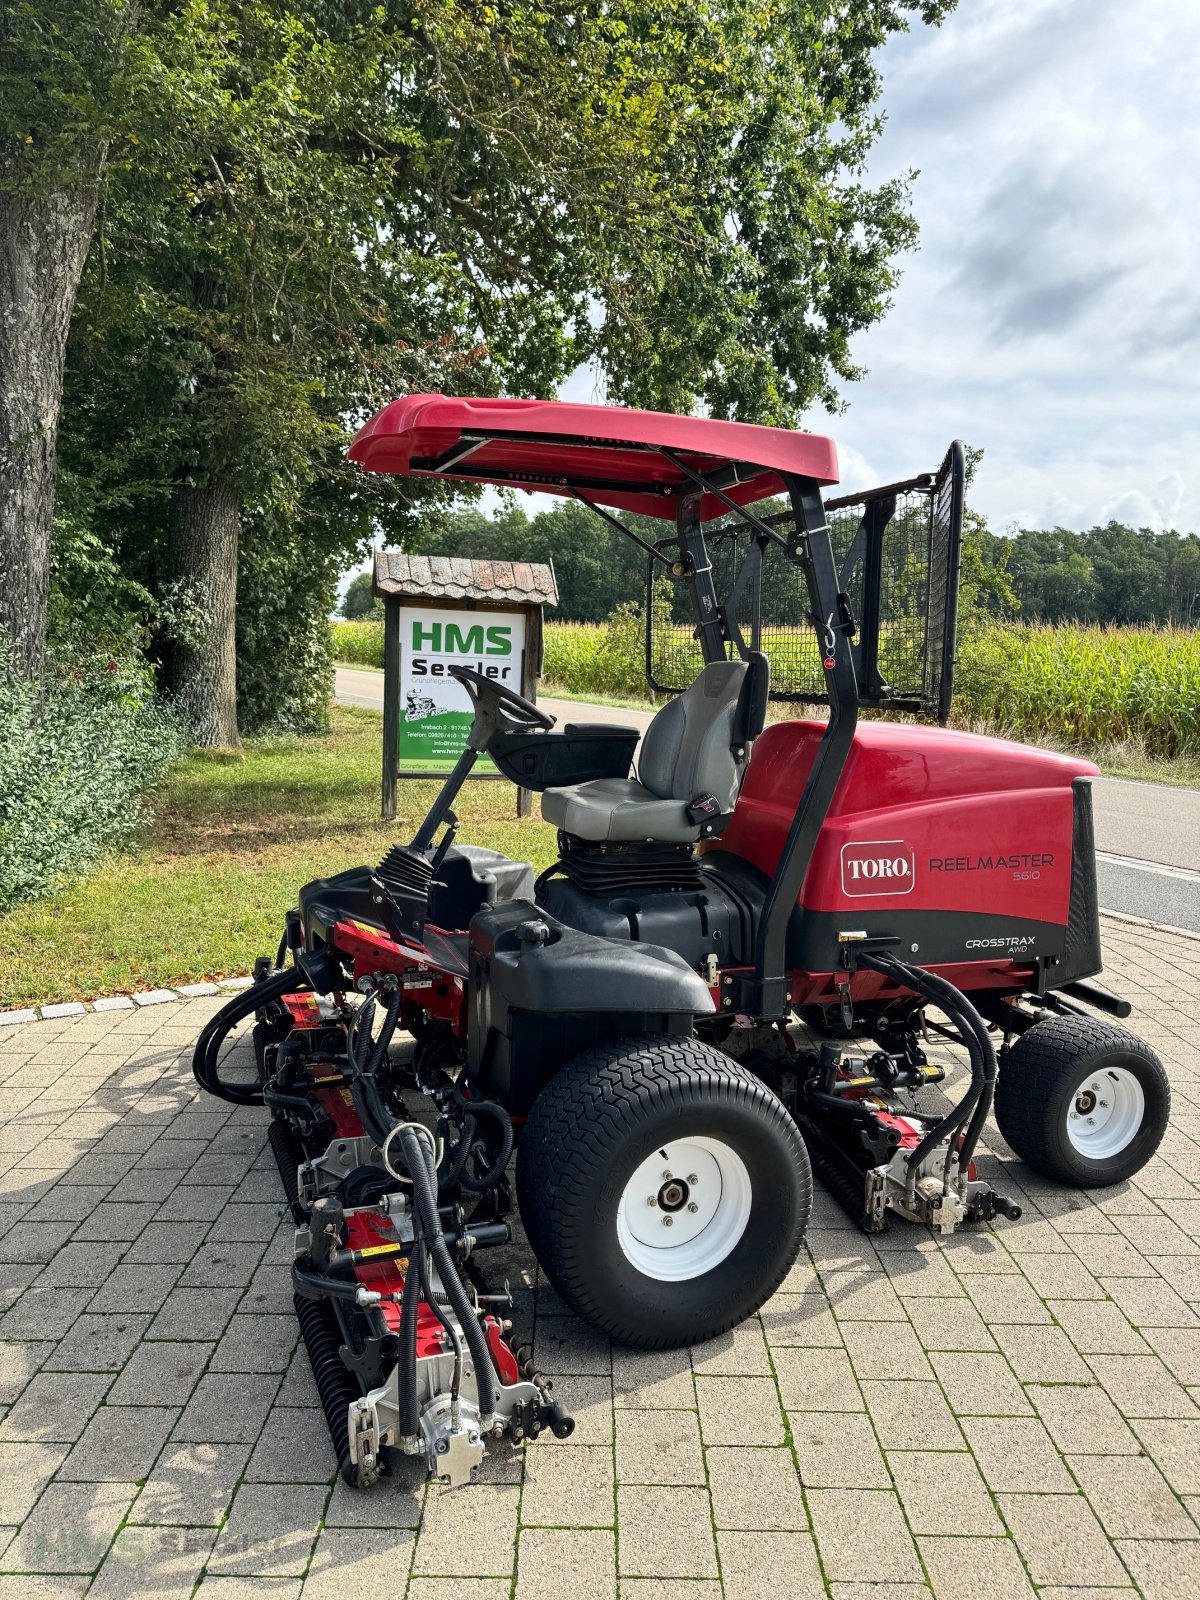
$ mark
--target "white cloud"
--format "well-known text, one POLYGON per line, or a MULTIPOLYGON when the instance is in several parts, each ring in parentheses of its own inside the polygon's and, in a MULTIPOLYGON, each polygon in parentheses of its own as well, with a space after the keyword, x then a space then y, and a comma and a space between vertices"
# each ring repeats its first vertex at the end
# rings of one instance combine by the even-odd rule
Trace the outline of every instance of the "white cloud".
POLYGON ((838 418, 809 420, 878 465, 884 479, 932 466, 950 435, 986 448, 973 499, 996 525, 1085 525, 1112 515, 1154 526, 1200 527, 1200 292, 1200 207, 1196 206, 1200 127, 1200 15, 1193 0, 964 0, 941 30, 916 29, 881 52, 888 125, 871 167, 875 178, 919 168, 913 203, 922 228, 921 250, 907 261, 891 313, 858 340, 855 353, 869 374, 847 392, 848 410, 838 418))

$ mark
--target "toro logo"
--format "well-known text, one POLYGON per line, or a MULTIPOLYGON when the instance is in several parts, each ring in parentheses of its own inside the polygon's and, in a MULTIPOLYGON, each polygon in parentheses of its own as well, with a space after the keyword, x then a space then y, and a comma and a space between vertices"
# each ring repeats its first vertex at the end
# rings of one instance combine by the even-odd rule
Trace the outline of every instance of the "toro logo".
POLYGON ((915 886, 915 851, 902 840, 849 843, 841 847, 841 873, 842 891, 848 897, 869 897, 900 896, 910 894, 915 886))

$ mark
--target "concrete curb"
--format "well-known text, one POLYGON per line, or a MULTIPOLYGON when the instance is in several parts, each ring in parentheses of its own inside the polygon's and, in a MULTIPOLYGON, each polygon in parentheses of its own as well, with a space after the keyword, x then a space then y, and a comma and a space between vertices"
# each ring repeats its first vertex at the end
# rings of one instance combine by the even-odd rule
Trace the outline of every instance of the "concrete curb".
POLYGON ((172 989, 161 989, 102 997, 86 1002, 76 1001, 47 1004, 35 1007, 0 1012, 0 1028, 40 1020, 56 1020, 82 1016, 90 1012, 103 1013, 121 1010, 129 1010, 242 990, 252 985, 252 977, 248 974, 210 982, 182 984, 172 989))

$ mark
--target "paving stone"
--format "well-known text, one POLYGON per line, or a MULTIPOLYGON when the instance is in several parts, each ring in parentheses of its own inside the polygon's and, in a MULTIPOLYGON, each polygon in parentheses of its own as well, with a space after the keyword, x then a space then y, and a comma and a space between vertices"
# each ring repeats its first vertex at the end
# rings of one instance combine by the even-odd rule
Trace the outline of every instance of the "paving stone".
POLYGON ((94 1313, 129 1312, 157 1312, 166 1300, 178 1278, 178 1268, 174 1266, 122 1264, 109 1273, 87 1308, 94 1313))
POLYGON ((1126 1575, 1091 1507, 1082 1496, 1001 1494, 997 1497, 1002 1514, 1036 1584, 1121 1585, 1126 1575))
POLYGON ((855 1372, 871 1379, 934 1379, 933 1371, 912 1327, 893 1323, 876 1324, 862 1322, 839 1324, 855 1372))
POLYGON ((1182 1495, 1200 1495, 1200 1420, 1146 1420, 1135 1423, 1138 1437, 1160 1468, 1174 1491, 1182 1495))
POLYGON ((0 1443, 0 1524, 11 1525, 24 1520, 67 1454, 67 1446, 41 1443, 0 1443))
POLYGON ((808 1518, 797 1472, 790 1452, 785 1447, 748 1450, 735 1447, 714 1447, 705 1452, 715 1527, 766 1532, 800 1530, 808 1528, 808 1518))
MULTIPOLYGON (((615 1523, 615 1501, 612 1451, 606 1447, 593 1446, 576 1449, 565 1464, 559 1452, 551 1448, 530 1448, 525 1456, 525 1474, 521 1505, 522 1525, 565 1528, 606 1526, 615 1523)), ((670 1417, 678 1413, 630 1413, 618 1419, 618 1440, 626 1422, 635 1417, 663 1415, 670 1417)))
MULTIPOLYGON (((467 1586, 460 1578, 413 1577, 410 1581, 405 1600, 510 1600, 511 1587, 510 1578, 479 1579, 474 1577, 467 1586)), ((716 1600, 721 1600, 718 1593, 716 1600)))
POLYGON ((147 1338, 151 1340, 216 1340, 222 1334, 242 1297, 236 1287, 198 1289, 193 1287, 179 1287, 171 1291, 148 1329, 147 1338))
POLYGON ((40 1009, 43 1020, 49 1020, 81 1015, 85 1015, 85 1008, 82 1002, 65 1002, 43 1005, 40 1009))
MULTIPOLYGON (((819 1294, 777 1294, 762 1309, 760 1315, 768 1345, 775 1347, 799 1346, 841 1348, 843 1343, 842 1333, 824 1296, 819 1294)), ((858 1328, 863 1324, 849 1323, 846 1328, 858 1328)))
POLYGON ((358 1600, 394 1600, 403 1592, 408 1576, 416 1536, 409 1530, 393 1529, 385 1542, 366 1529, 324 1528, 319 1535, 302 1591, 304 1600, 344 1600, 348 1594, 358 1600))
POLYGON ((150 1342, 141 1344, 134 1352, 107 1397, 110 1406, 183 1406, 190 1396, 214 1348, 210 1342, 183 1343, 150 1342))
POLYGON ((605 1530, 562 1530, 543 1528, 527 1528, 521 1532, 517 1558, 516 1600, 561 1600, 564 1573, 570 1572, 570 1592, 573 1600, 613 1600, 616 1594, 615 1544, 612 1532, 605 1530))
POLYGON ((380 1480, 369 1492, 351 1488, 338 1476, 323 1519, 328 1526, 386 1529, 400 1527, 417 1529, 421 1523, 426 1493, 426 1468, 422 1458, 393 1456, 391 1475, 380 1480))
POLYGON ((172 1265, 181 1268, 189 1262, 197 1249, 198 1232, 195 1224, 157 1222, 153 1221, 143 1228, 129 1246, 125 1259, 129 1264, 172 1265))
POLYGON ((565 1443, 567 1447, 583 1445, 611 1445, 614 1435, 614 1428, 611 1380, 599 1376, 581 1377, 571 1379, 569 1391, 564 1387, 563 1396, 576 1423, 575 1430, 565 1443))
POLYGON ((618 1413, 616 1427, 616 1479, 620 1483, 704 1485, 706 1480, 698 1417, 695 1411, 627 1410, 618 1413))
POLYGON ((85 1484, 56 1482, 48 1487, 0 1559, 0 1570, 13 1572, 86 1573, 94 1569, 104 1557, 137 1491, 134 1483, 85 1484))
POLYGON ((180 1413, 174 1408, 143 1406, 131 1407, 103 1406, 94 1414, 59 1472, 59 1480, 84 1481, 142 1481, 147 1477, 180 1413))
POLYGON ((538 1366, 546 1371, 565 1376, 576 1374, 608 1376, 611 1372, 611 1348, 608 1340, 575 1317, 544 1317, 539 1314, 536 1324, 535 1347, 538 1366))
POLYGON ((153 1214, 157 1220, 187 1222, 193 1225, 214 1221, 226 1204, 227 1196, 218 1189, 199 1185, 180 1184, 155 1210, 153 1214))
POLYGON ((864 1415, 800 1412, 788 1412, 792 1441, 801 1482, 807 1487, 838 1488, 890 1488, 891 1482, 870 1417, 864 1415))
POLYGON ((179 1000, 178 995, 172 990, 166 988, 142 992, 135 992, 132 996, 135 1005, 141 1007, 155 1006, 179 1000))
POLYGON ((849 1355, 842 1349, 803 1349, 781 1348, 774 1352, 774 1361, 782 1403, 787 1410, 846 1412, 863 1411, 864 1403, 849 1355))
POLYGON ((246 1474, 247 1480, 283 1483, 330 1483, 337 1471, 337 1462, 323 1412, 316 1407, 284 1408, 274 1406, 271 1410, 251 1455, 246 1474))
POLYGON ((971 1300, 915 1300, 908 1305, 908 1312, 921 1346, 927 1351, 995 1351, 997 1343, 971 1300))
POLYGON ((1047 1303, 1075 1349, 1083 1354, 1139 1354, 1147 1352, 1148 1346, 1139 1332, 1134 1329, 1120 1307, 1113 1301, 1053 1300, 1047 1303))
POLYGON ((621 1575, 669 1578, 706 1578, 719 1576, 708 1491, 690 1487, 636 1487, 618 1489, 619 1562, 621 1575))
MULTIPOLYGON (((1200 1536, 1189 1514, 1172 1493, 1158 1468, 1147 1457, 1073 1456, 1068 1462, 1110 1539, 1133 1538, 1190 1538, 1200 1536)), ((1200 1549, 1195 1557, 1200 1562, 1200 1549)))
MULTIPOLYGON (((1023 1258, 1022 1267, 1035 1295, 1047 1299, 1082 1299, 1103 1300, 1108 1297, 1094 1275, 1082 1262, 1073 1257, 1036 1256, 1023 1258)), ((1000 1320, 1023 1322, 1035 1320, 1049 1320, 1043 1305, 1041 1317, 1034 1318, 1031 1307, 1024 1305, 1011 1305, 1006 1315, 1003 1303, 993 1308, 979 1299, 975 1299, 982 1313, 989 1322, 1000 1320)), ((969 1288, 974 1291, 973 1283, 969 1288)))
POLYGON ((1063 1453, 1138 1454, 1138 1442, 1104 1390, 1096 1385, 1029 1385, 1026 1391, 1058 1450, 1063 1453))
POLYGON ((705 1445, 779 1445, 786 1440, 784 1421, 774 1379, 758 1377, 712 1377, 697 1375, 696 1386, 701 1432, 705 1445))
POLYGON ((99 1573, 88 1591, 91 1600, 169 1600, 189 1600, 216 1536, 211 1529, 126 1526, 118 1534, 99 1573))
POLYGON ((105 1201, 95 1207, 77 1229, 74 1237, 78 1240, 106 1241, 111 1240, 136 1240, 143 1230, 154 1218, 157 1208, 153 1203, 138 1205, 124 1205, 105 1201))
POLYGON ((28 1221, 83 1222, 90 1217, 98 1204, 102 1202, 109 1191, 105 1186, 67 1185, 56 1185, 26 1213, 28 1221))
POLYGON ((245 1484, 238 1487, 228 1519, 219 1534, 207 1570, 219 1574, 274 1576, 298 1576, 306 1571, 327 1494, 325 1488, 301 1485, 245 1484))
POLYGON ((889 1452, 888 1461, 910 1529, 916 1534, 956 1534, 976 1536, 1002 1535, 1004 1530, 985 1484, 973 1459, 961 1452, 889 1452))
POLYGON ((1157 1356, 1097 1356, 1088 1357, 1088 1364, 1121 1413, 1128 1418, 1154 1418, 1159 1417, 1200 1418, 1200 1411, 1157 1356))
MULTIPOLYGON (((932 1536, 924 1536, 917 1541, 937 1600, 972 1600, 986 1596, 988 1600, 1033 1600, 1034 1593, 1015 1545, 1010 1539, 932 1536)), ((1083 1591, 1074 1591, 1079 1600, 1086 1600, 1083 1591)))
POLYGON ((751 1532, 719 1530, 717 1536, 725 1600, 761 1600, 762 1595, 780 1592, 782 1585, 786 1585, 786 1593, 819 1596, 823 1590, 823 1580, 811 1534, 799 1532, 751 1532))
POLYGON ((1194 1600, 1197 1593, 1196 1563, 1200 1550, 1196 1545, 1163 1540, 1144 1541, 1120 1540, 1117 1549, 1134 1576, 1144 1600, 1194 1600))
POLYGON ((56 1348, 54 1341, 14 1341, 0 1344, 0 1404, 11 1404, 39 1371, 56 1348))
MULTIPOLYGON (((227 1204, 213 1224, 206 1238, 206 1242, 264 1242, 270 1239, 278 1227, 284 1208, 282 1201, 268 1201, 255 1204, 243 1203, 227 1204)), ((273 1171, 265 1176, 278 1188, 278 1177, 273 1171)))
POLYGON ((110 1375, 86 1372, 40 1373, 33 1377, 0 1426, 0 1440, 7 1442, 72 1442, 79 1437, 111 1382, 110 1375))
POLYGON ((264 1250, 261 1243, 236 1243, 230 1241, 204 1248, 196 1254, 180 1279, 181 1285, 188 1287, 244 1287, 252 1277, 264 1250))
POLYGON ((1023 1382, 1089 1382, 1092 1373, 1062 1328, 1051 1326, 1021 1326, 1009 1325, 998 1327, 995 1331, 997 1342, 1019 1380, 1023 1382))
POLYGON ((920 1581, 921 1570, 912 1538, 905 1524, 897 1496, 889 1491, 831 1489, 810 1490, 808 1500, 818 1549, 826 1577, 832 1581, 876 1582, 881 1581, 920 1581))
POLYGON ((168 1445, 147 1480, 136 1504, 135 1521, 148 1524, 182 1524, 215 1526, 222 1520, 232 1499, 234 1490, 244 1471, 250 1451, 249 1445, 192 1443, 168 1445))
POLYGON ((509 1577, 514 1568, 519 1494, 518 1487, 506 1484, 476 1484, 450 1490, 433 1484, 429 1490, 413 1563, 414 1574, 467 1577, 484 1576, 509 1577))
POLYGON ((982 1474, 990 1490, 1039 1493, 1075 1493, 1076 1487, 1043 1423, 1039 1419, 974 1417, 963 1419, 962 1426, 982 1474))
POLYGON ((282 1373, 289 1364, 299 1338, 299 1328, 294 1316, 234 1314, 213 1354, 211 1365, 212 1371, 272 1372, 282 1373))
POLYGON ((932 1381, 880 1380, 863 1380, 861 1388, 883 1449, 966 1449, 965 1440, 938 1384, 932 1381))
POLYGON ((930 1590, 923 1584, 895 1583, 836 1583, 829 1586, 830 1600, 929 1600, 930 1590))
POLYGON ((100 998, 92 1002, 93 1010, 98 1013, 106 1013, 112 1011, 131 1010, 135 1006, 132 997, 125 995, 115 995, 100 998))
POLYGON ((221 1373, 206 1375, 200 1379, 174 1432, 177 1439, 184 1442, 253 1443, 259 1436, 279 1383, 275 1375, 221 1373))
POLYGON ((692 1349, 692 1366, 697 1374, 745 1377, 771 1375, 771 1364, 762 1327, 757 1318, 750 1318, 731 1331, 692 1349))
POLYGON ((838 1323, 855 1320, 907 1322, 904 1306, 882 1268, 871 1271, 850 1267, 822 1274, 823 1286, 838 1323))
POLYGON ((1031 1408, 1009 1365, 1001 1355, 938 1352, 930 1355, 931 1363, 956 1415, 1018 1416, 1031 1414, 1031 1408))

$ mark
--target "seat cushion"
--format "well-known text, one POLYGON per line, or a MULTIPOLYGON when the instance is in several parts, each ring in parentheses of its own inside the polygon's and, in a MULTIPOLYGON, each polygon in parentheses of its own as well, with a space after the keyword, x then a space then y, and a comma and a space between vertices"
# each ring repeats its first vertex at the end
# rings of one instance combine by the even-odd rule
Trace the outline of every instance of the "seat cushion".
POLYGON ((699 825, 689 820, 685 801, 659 798, 634 779, 598 779, 579 785, 545 790, 541 805, 543 819, 573 836, 594 841, 629 841, 650 839, 670 843, 691 843, 700 837, 699 825))

